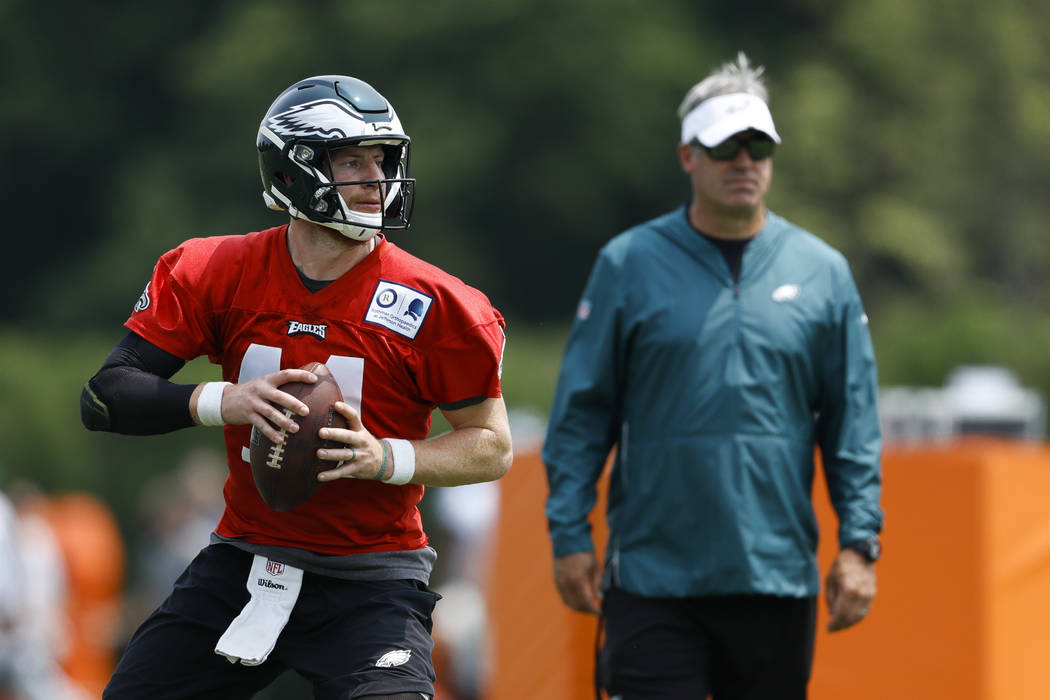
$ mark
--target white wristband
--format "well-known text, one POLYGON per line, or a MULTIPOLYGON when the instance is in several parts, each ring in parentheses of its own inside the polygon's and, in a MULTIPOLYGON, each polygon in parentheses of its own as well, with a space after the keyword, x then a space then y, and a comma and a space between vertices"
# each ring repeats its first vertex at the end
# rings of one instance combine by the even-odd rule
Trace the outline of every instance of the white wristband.
POLYGON ((207 382, 203 386, 197 400, 197 415, 202 425, 211 426, 225 425, 221 413, 221 408, 223 393, 226 387, 232 384, 229 382, 207 382))
POLYGON ((391 475, 382 482, 395 485, 402 485, 411 481, 415 472, 415 453, 414 448, 408 440, 392 438, 385 438, 384 441, 389 445, 393 462, 393 470, 391 475))

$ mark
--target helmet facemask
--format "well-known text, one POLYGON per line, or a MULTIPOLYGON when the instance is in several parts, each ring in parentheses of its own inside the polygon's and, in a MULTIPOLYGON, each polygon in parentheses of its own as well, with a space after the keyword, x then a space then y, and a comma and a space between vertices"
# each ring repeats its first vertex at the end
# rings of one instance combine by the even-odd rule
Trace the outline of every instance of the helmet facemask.
POLYGON ((410 139, 404 132, 392 106, 366 83, 347 76, 318 76, 293 85, 274 102, 260 126, 257 142, 266 204, 273 209, 287 211, 291 216, 329 227, 354 240, 367 241, 380 231, 408 229, 414 202, 414 180, 409 177, 410 139), (346 146, 381 146, 383 151, 382 179, 332 182, 331 153, 346 146), (349 185, 377 185, 383 193, 381 211, 373 213, 352 210, 337 188, 349 185))
POLYGON ((290 214, 334 229, 354 240, 368 240, 381 230, 407 230, 414 201, 414 179, 405 177, 409 164, 409 145, 407 141, 396 143, 368 141, 325 143, 296 142, 288 145, 287 160, 297 166, 290 178, 304 180, 311 189, 306 195, 306 204, 302 207, 288 206, 290 214), (365 146, 380 145, 383 149, 383 178, 375 180, 332 181, 331 174, 334 170, 331 160, 331 153, 349 145, 365 146), (350 185, 365 186, 377 185, 383 193, 382 211, 375 213, 352 210, 337 188, 350 185))

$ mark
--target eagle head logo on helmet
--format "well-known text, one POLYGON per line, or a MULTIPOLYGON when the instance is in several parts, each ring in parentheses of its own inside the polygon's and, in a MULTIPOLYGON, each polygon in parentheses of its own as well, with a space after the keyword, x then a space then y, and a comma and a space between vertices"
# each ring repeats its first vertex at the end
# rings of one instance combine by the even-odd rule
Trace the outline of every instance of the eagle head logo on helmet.
POLYGON ((271 209, 286 211, 292 216, 329 227, 354 240, 366 241, 380 231, 408 229, 414 201, 415 180, 409 177, 410 138, 406 135, 392 105, 370 85, 353 77, 330 75, 313 77, 296 83, 280 94, 263 117, 257 137, 264 200, 271 209), (374 214, 352 210, 339 193, 337 186, 354 183, 331 181, 331 151, 350 145, 381 146, 384 152, 383 179, 377 181, 383 192, 383 210, 374 214))

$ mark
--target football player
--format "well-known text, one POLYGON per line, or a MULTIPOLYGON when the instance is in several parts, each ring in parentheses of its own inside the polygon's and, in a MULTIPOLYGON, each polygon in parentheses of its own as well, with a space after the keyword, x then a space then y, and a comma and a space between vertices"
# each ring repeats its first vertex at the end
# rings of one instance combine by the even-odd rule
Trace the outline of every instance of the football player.
POLYGON ((410 140, 391 104, 370 85, 352 77, 329 75, 299 81, 280 94, 263 117, 256 137, 265 204, 290 215, 289 223, 256 233, 189 239, 160 258, 126 325, 129 331, 82 390, 82 418, 86 428, 128 434, 155 434, 195 425, 223 425, 229 473, 224 487, 225 509, 210 541, 176 582, 172 595, 138 628, 110 681, 104 698, 249 698, 288 668, 312 681, 316 698, 420 698, 434 695, 430 612, 439 598, 426 587, 436 556, 422 527, 418 506, 426 485, 451 486, 499 479, 512 460, 510 432, 500 386, 505 321, 483 293, 397 247, 385 234, 409 227, 416 183, 409 175, 410 140), (256 490, 248 460, 251 428, 280 443, 282 430, 294 432, 306 406, 277 387, 289 382, 316 382, 315 375, 299 368, 314 360, 328 365, 344 396, 334 408, 348 420, 348 429, 322 428, 320 437, 341 445, 318 452, 332 467, 318 476, 325 483, 308 501, 284 513, 269 509, 256 490), (222 381, 183 386, 170 380, 186 361, 204 355, 222 368, 222 381), (435 407, 453 430, 427 440, 435 407))

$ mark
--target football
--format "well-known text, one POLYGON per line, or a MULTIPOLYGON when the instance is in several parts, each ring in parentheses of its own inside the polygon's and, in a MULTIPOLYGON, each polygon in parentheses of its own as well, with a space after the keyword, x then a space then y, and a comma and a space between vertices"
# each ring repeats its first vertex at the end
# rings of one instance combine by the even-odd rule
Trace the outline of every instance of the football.
POLYGON ((268 506, 277 511, 288 511, 305 502, 323 485, 316 477, 319 472, 335 468, 338 463, 317 458, 317 450, 321 448, 338 447, 343 443, 320 439, 318 432, 322 427, 347 428, 347 420, 333 409, 333 404, 344 397, 330 370, 323 363, 313 362, 301 367, 316 374, 318 378, 317 383, 289 382, 277 388, 294 396, 309 407, 309 415, 302 417, 284 409, 300 426, 297 433, 281 432, 285 439, 283 444, 272 443, 258 428, 252 427, 250 443, 250 464, 254 480, 261 497, 268 506))

